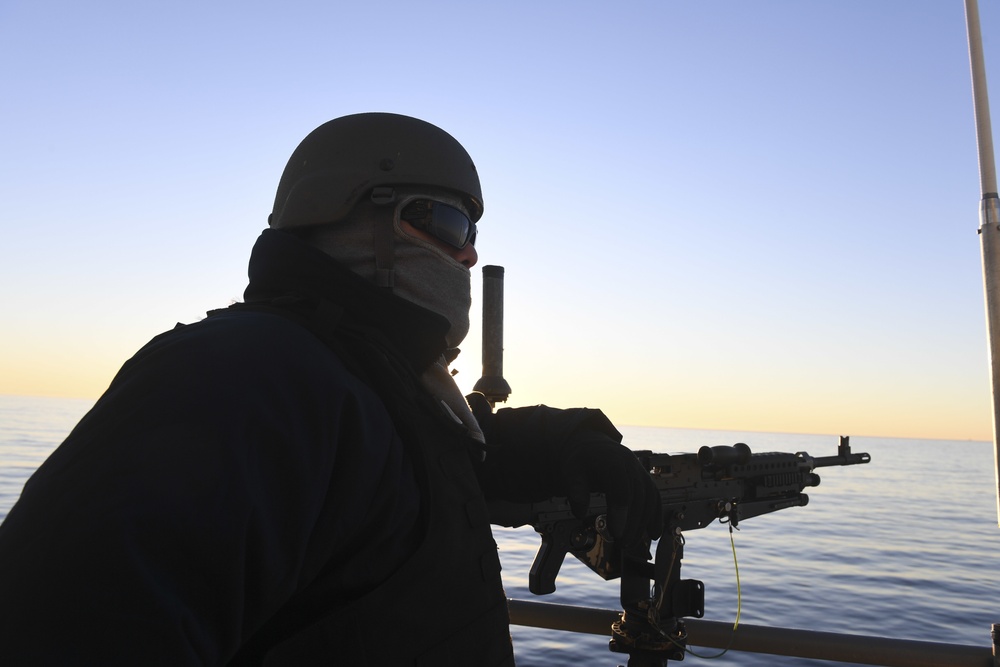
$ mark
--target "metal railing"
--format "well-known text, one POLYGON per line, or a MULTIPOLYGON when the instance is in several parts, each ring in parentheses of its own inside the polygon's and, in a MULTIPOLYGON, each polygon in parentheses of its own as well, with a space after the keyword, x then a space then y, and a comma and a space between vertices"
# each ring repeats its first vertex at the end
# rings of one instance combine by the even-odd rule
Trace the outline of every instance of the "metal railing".
MULTIPOLYGON (((891 667, 1000 667, 1000 662, 994 656, 995 648, 833 633, 740 624, 734 635, 732 624, 707 620, 685 619, 689 645, 700 647, 798 657, 812 659, 891 667)), ((509 600, 511 623, 518 625, 564 631, 610 636, 610 625, 619 618, 619 611, 521 600, 509 600)), ((1000 627, 994 625, 994 641, 1000 627)))

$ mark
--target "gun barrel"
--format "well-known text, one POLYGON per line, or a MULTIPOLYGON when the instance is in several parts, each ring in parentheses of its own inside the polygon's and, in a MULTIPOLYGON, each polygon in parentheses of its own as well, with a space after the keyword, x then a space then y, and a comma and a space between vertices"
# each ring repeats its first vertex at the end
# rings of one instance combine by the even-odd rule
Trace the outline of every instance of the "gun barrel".
POLYGON ((849 441, 849 436, 840 436, 840 442, 838 448, 838 452, 837 456, 819 457, 814 458, 814 467, 844 466, 849 465, 865 464, 870 462, 870 455, 866 453, 852 453, 849 441))

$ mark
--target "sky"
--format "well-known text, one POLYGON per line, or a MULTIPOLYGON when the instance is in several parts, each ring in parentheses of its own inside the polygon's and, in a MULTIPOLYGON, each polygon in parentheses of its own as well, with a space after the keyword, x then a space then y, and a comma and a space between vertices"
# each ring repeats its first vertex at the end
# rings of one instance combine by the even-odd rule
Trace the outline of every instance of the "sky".
MULTIPOLYGON (((986 440, 993 438, 978 223, 980 188, 963 3, 958 0, 654 1, 254 2, 4 0, 0 2, 0 318, 0 393, 97 398, 126 360, 152 336, 242 298, 249 252, 270 213, 277 181, 291 151, 309 131, 331 118, 369 110, 414 115, 444 128, 467 148, 480 170, 486 207, 477 244, 481 264, 505 266, 504 374, 513 389, 508 405, 599 406, 618 424, 761 431, 986 440)), ((460 387, 469 391, 480 375, 481 267, 473 268, 474 325, 456 365, 460 387)), ((984 0, 980 6, 989 87, 1000 96, 1000 7, 984 0)))

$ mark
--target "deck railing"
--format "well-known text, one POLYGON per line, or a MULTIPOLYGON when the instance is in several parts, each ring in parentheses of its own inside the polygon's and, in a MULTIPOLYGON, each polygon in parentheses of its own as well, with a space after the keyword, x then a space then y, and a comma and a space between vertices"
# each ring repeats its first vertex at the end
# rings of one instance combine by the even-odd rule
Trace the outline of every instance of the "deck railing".
MULTIPOLYGON (((690 646, 707 648, 790 656, 812 659, 891 667, 1000 667, 1000 663, 994 655, 995 648, 833 633, 740 624, 734 635, 732 624, 707 620, 685 619, 688 636, 687 642, 690 646)), ((618 619, 618 611, 521 600, 509 600, 511 622, 516 625, 609 636, 612 623, 618 619)), ((994 639, 1000 626, 994 626, 994 639)))

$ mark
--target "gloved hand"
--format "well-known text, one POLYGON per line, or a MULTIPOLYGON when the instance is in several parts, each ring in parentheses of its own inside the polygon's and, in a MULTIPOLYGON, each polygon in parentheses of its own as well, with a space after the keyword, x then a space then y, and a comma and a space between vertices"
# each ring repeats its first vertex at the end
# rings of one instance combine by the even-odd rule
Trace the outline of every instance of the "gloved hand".
POLYGON ((639 543, 644 533, 650 539, 659 539, 662 529, 662 512, 659 493, 649 474, 630 450, 599 431, 584 431, 573 435, 565 447, 566 459, 556 466, 556 488, 560 488, 560 495, 566 495, 575 516, 582 518, 586 516, 591 492, 605 492, 608 508, 608 528, 613 538, 627 546, 639 543))
POLYGON ((659 493, 648 473, 629 449, 620 444, 621 435, 601 411, 583 408, 560 410, 541 405, 521 408, 506 408, 493 413, 483 397, 474 395, 467 398, 486 438, 487 455, 480 470, 480 481, 487 499, 495 498, 515 502, 535 502, 558 496, 566 496, 575 515, 582 518, 587 514, 590 492, 606 493, 608 505, 608 527, 612 536, 627 546, 640 543, 644 533, 650 539, 657 539, 662 531, 659 493))

